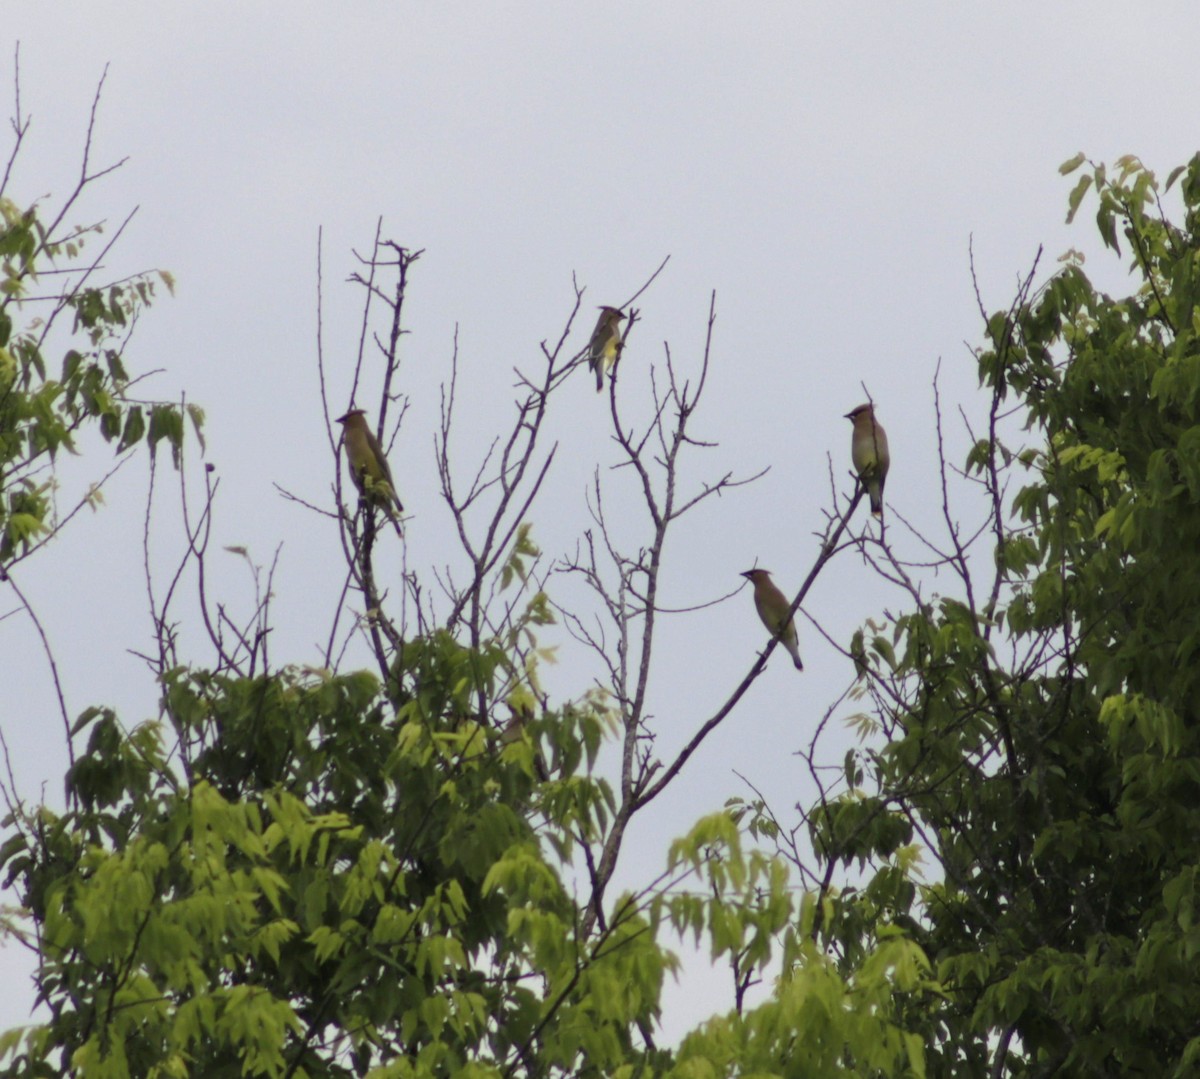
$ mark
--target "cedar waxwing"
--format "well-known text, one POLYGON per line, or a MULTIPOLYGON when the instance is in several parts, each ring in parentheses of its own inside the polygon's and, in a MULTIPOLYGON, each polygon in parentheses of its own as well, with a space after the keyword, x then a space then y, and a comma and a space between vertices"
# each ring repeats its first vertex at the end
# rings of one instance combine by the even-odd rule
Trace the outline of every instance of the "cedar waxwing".
POLYGON ((369 502, 383 509, 394 521, 399 522, 398 512, 404 510, 394 486, 390 469, 378 440, 366 423, 362 409, 352 409, 336 421, 343 425, 343 439, 352 479, 361 496, 369 502))
POLYGON ((606 369, 610 369, 615 361, 622 343, 619 323, 627 317, 619 309, 608 306, 600 306, 601 313, 589 343, 589 366, 596 376, 597 393, 603 391, 603 376, 606 369))
POLYGON ((871 512, 876 516, 882 516, 883 506, 882 496, 890 461, 887 438, 884 429, 874 416, 873 405, 868 403, 859 406, 845 416, 853 422, 852 445, 852 460, 855 470, 869 497, 871 512))
POLYGON ((790 654, 797 670, 804 670, 798 647, 798 637, 794 619, 788 616, 790 602, 772 581, 769 572, 763 569, 753 569, 740 574, 754 584, 754 600, 759 617, 772 635, 779 636, 783 646, 790 654))

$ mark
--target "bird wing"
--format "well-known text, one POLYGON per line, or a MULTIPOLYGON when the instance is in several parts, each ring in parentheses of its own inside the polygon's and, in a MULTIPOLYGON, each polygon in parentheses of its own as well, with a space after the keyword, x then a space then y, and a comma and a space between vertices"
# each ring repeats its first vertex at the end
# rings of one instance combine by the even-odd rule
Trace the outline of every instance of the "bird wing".
POLYGON ((367 445, 374 460, 378 474, 375 478, 382 478, 394 489, 389 465, 380 443, 374 433, 368 429, 365 433, 367 445))

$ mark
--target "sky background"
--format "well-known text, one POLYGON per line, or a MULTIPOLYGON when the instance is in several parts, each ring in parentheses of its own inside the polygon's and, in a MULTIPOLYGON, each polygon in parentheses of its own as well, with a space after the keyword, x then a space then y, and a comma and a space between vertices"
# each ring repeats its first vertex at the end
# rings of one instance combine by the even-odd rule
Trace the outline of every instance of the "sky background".
MULTIPOLYGON (((717 446, 694 456, 685 473, 692 482, 771 469, 760 482, 706 503, 668 542, 663 604, 691 608, 729 592, 756 561, 793 590, 812 565, 830 496, 828 454, 839 489, 848 491, 849 412, 870 391, 892 443, 888 504, 933 534, 940 514, 931 384, 940 360, 944 409, 983 414, 971 349, 982 341, 968 245, 986 308, 1005 307, 1043 244, 1042 277, 1070 246, 1088 253, 1087 270, 1112 291, 1125 287, 1125 266, 1099 251, 1087 211, 1068 229, 1062 162, 1081 149, 1098 162, 1134 152, 1163 177, 1194 154, 1200 23, 1193 3, 1161 3, 1135 17, 1127 4, 596 4, 124 4, 100 2, 13 6, 0 41, 0 105, 12 112, 13 45, 21 41, 21 108, 34 120, 8 193, 18 202, 56 206, 74 185, 93 91, 109 63, 93 144, 94 165, 130 160, 88 193, 78 223, 138 211, 105 276, 153 268, 170 269, 179 287, 142 321, 127 356, 131 370, 162 369, 144 392, 195 401, 207 409, 207 456, 220 480, 212 558, 214 591, 235 610, 249 610, 249 572, 223 545, 241 545, 264 564, 282 547, 275 586, 273 662, 316 663, 342 581, 335 526, 279 496, 275 484, 328 506, 334 466, 323 429, 316 363, 316 237, 323 228, 325 354, 334 409, 348 397, 362 296, 346 279, 382 217, 384 236, 423 251, 408 289, 402 383, 411 403, 391 462, 409 512, 408 565, 420 571, 455 559, 450 517, 438 494, 432 447, 440 394, 458 331, 461 476, 512 419, 514 367, 536 368, 540 341, 557 339, 574 305, 573 277, 587 290, 570 351, 585 345, 598 303, 624 303, 668 254, 669 266, 639 301, 642 316, 623 360, 621 390, 636 400, 667 341, 680 368, 698 371, 711 292, 718 306, 710 378, 693 434, 717 446)), ((21 570, 20 580, 53 641, 71 716, 96 703, 114 706, 129 726, 155 715, 156 690, 133 651, 150 644, 140 544, 148 467, 140 453, 107 490, 107 502, 21 570)), ((619 880, 633 886, 658 876, 669 840, 753 781, 785 819, 813 794, 795 752, 850 682, 851 667, 802 619, 803 676, 779 653, 743 703, 635 827, 619 880)), ((658 652, 650 719, 663 757, 684 743, 751 665, 764 640, 748 591, 721 605, 668 620, 658 652)), ((581 371, 559 396, 549 432, 562 445, 532 523, 548 560, 570 552, 588 522, 584 491, 599 466, 615 518, 636 545, 648 532, 591 382, 581 371)), ((0 718, 21 795, 60 804, 65 749, 49 670, 26 618, 0 619, 0 718)), ((804 608, 838 642, 903 597, 846 554, 820 576, 804 608)), ((687 990, 672 989, 665 1029, 673 1037, 726 1001, 693 964, 687 990)), ((29 962, 11 944, 0 952, 0 1029, 27 1020, 29 962)), ((557 703, 583 692, 599 670, 561 632, 545 638, 564 647, 547 683, 557 703)), ((154 556, 159 573, 179 554, 175 496, 157 509, 154 556)), ((107 467, 103 451, 60 466, 64 497, 107 467)), ((841 723, 857 706, 839 705, 822 750, 835 765, 854 740, 841 723)), ((961 462, 968 440, 951 416, 950 457, 961 462)), ((964 490, 956 503, 968 521, 979 513, 964 490)), ((920 551, 897 527, 891 537, 903 553, 920 551)), ((0 617, 16 604, 0 589, 0 617)))

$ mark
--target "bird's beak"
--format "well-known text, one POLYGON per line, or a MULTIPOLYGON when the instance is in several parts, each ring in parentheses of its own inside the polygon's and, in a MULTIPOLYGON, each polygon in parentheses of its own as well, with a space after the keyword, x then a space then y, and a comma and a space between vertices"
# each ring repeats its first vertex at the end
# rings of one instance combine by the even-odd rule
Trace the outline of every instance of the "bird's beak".
POLYGON ((739 574, 747 579, 750 579, 752 571, 743 571, 739 574))

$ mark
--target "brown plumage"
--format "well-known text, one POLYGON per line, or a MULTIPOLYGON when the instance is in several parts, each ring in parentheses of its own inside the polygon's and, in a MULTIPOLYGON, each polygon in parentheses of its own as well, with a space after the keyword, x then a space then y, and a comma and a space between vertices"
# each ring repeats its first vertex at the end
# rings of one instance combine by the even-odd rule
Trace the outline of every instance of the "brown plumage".
POLYGON ((852 443, 852 461, 856 472, 868 494, 872 515, 883 516, 883 492, 890 461, 887 437, 883 427, 875 417, 872 405, 868 403, 859 406, 845 416, 853 422, 852 443))
POLYGON ((622 344, 620 324, 626 317, 619 309, 608 306, 602 306, 600 315, 589 343, 589 368, 595 373, 597 393, 603 391, 603 373, 613 366, 622 344))
POLYGON ((782 645, 789 653, 797 670, 804 670, 798 647, 798 636, 794 620, 789 614, 790 604, 788 600, 771 579, 769 572, 763 569, 754 569, 740 573, 754 585, 754 601, 760 619, 772 635, 779 637, 782 645))
POLYGON ((379 441, 367 425, 363 409, 352 409, 336 421, 343 426, 342 440, 346 451, 351 477, 362 498, 385 511, 395 521, 399 520, 398 513, 404 510, 394 485, 391 472, 379 441))

